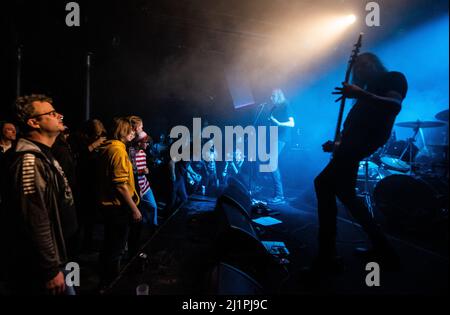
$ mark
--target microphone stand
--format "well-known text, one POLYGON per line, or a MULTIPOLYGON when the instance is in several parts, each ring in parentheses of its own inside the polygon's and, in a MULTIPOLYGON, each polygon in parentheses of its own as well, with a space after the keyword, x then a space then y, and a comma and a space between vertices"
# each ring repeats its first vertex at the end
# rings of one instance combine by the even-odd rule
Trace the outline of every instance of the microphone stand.
MULTIPOLYGON (((253 194, 252 188, 253 189, 252 185, 253 171, 254 166, 252 162, 257 162, 255 161, 249 161, 249 185, 248 183, 249 191, 249 195, 252 196, 253 194)), ((258 122, 261 115, 267 103, 262 103, 261 105, 260 103, 257 113, 253 122, 253 126, 256 127, 257 121, 258 122)), ((255 131, 256 131, 256 129, 255 127, 255 131)))
POLYGON ((258 121, 261 114, 263 110, 267 104, 268 103, 263 103, 259 105, 259 109, 260 108, 258 112, 257 113, 257 114, 253 123, 253 126, 255 126, 258 121))

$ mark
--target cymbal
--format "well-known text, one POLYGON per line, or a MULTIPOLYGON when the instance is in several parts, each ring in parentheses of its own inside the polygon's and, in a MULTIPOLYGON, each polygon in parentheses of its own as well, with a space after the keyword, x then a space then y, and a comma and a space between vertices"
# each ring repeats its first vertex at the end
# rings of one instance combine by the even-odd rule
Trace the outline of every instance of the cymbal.
POLYGON ((440 112, 435 115, 435 118, 442 121, 447 121, 448 123, 449 119, 449 110, 444 110, 440 112))
POLYGON ((401 127, 412 128, 416 129, 417 128, 430 128, 443 126, 446 124, 445 123, 438 121, 423 121, 417 120, 419 121, 409 122, 401 122, 396 124, 396 126, 401 127))

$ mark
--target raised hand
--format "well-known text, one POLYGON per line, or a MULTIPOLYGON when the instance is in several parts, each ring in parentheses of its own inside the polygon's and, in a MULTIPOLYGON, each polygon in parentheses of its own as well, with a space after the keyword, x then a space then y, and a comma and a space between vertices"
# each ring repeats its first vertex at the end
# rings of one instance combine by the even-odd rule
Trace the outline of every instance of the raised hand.
POLYGON ((338 95, 342 95, 337 99, 334 101, 336 102, 340 101, 344 97, 352 99, 353 98, 358 98, 362 97, 365 93, 365 91, 356 85, 349 84, 344 82, 342 82, 343 86, 341 87, 335 87, 335 91, 331 94, 338 95))
POLYGON ((328 141, 323 144, 322 143, 322 148, 324 152, 329 152, 327 153, 333 152, 335 146, 334 142, 329 140, 330 141, 328 141))

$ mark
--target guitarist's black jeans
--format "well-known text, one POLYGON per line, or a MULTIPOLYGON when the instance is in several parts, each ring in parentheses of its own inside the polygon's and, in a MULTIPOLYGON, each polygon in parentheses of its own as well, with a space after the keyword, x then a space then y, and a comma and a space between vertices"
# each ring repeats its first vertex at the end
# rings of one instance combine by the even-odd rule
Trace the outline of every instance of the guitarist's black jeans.
POLYGON ((366 157, 371 155, 375 150, 366 149, 363 153, 356 150, 342 148, 337 150, 333 158, 321 173, 314 180, 315 189, 318 202, 319 232, 319 258, 329 259, 336 255, 337 210, 336 197, 347 207, 353 217, 362 227, 369 237, 375 250, 383 251, 388 248, 387 240, 373 219, 363 201, 357 198, 355 189, 358 169, 360 161, 366 157))
MULTIPOLYGON (((283 199, 284 197, 283 187, 280 169, 278 166, 277 169, 271 173, 273 179, 274 185, 274 198, 279 198, 283 199)), ((286 144, 286 142, 280 141, 278 141, 278 165, 280 160, 280 156, 286 144)))

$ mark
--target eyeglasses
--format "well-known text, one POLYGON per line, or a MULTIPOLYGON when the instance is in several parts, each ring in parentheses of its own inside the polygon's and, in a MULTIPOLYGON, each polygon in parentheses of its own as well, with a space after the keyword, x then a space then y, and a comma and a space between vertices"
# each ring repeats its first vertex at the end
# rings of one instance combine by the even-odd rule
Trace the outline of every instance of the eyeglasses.
POLYGON ((63 116, 59 114, 56 110, 52 110, 52 111, 46 113, 35 115, 31 117, 30 118, 30 119, 35 118, 37 118, 41 116, 48 115, 53 116, 51 117, 56 117, 60 116, 63 117, 63 116))

